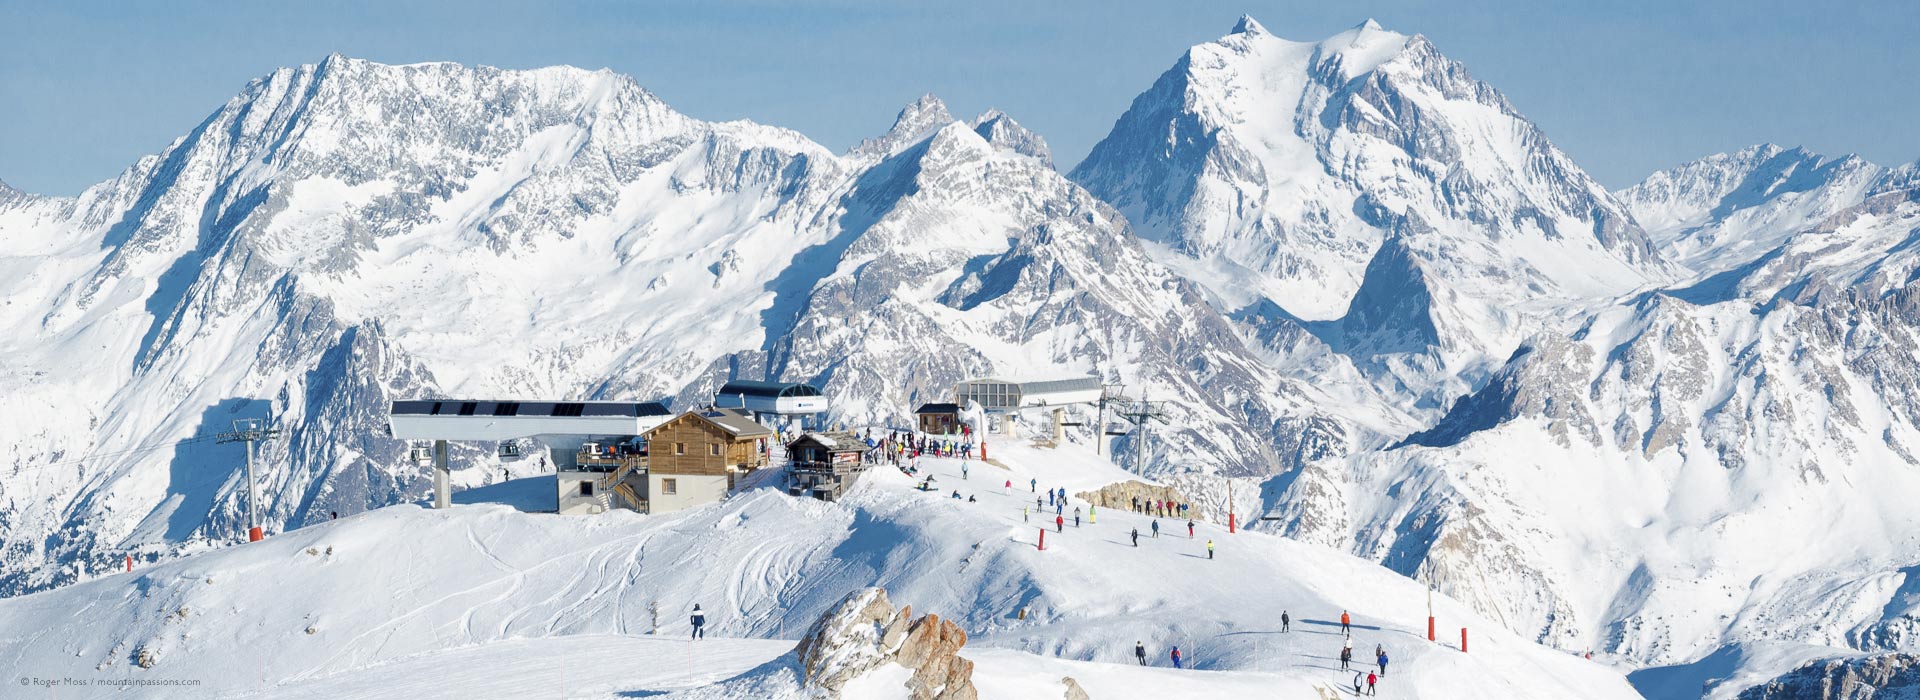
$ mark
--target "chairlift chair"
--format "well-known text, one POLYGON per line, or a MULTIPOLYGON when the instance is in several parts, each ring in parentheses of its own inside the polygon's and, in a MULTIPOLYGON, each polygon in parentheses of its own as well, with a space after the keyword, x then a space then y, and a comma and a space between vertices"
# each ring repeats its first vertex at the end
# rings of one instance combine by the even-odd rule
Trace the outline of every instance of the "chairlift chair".
POLYGON ((415 443, 410 446, 410 457, 417 465, 426 466, 431 464, 433 460, 432 449, 430 445, 423 443, 415 443))
POLYGON ((518 443, 509 441, 499 443, 497 449, 497 455, 499 459, 509 461, 518 459, 522 457, 523 453, 518 443))

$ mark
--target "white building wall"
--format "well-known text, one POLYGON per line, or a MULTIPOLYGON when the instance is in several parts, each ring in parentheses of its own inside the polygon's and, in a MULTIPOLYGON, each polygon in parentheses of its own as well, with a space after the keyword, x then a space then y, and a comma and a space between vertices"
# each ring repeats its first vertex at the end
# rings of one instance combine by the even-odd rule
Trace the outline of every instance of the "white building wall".
POLYGON ((604 493, 595 483, 592 496, 580 496, 580 486, 581 482, 597 482, 604 474, 599 472, 563 471, 556 472, 558 503, 558 513, 566 515, 586 515, 600 513, 608 509, 613 493, 604 493))
POLYGON ((668 513, 722 500, 728 495, 728 478, 724 475, 713 476, 664 474, 650 473, 648 477, 648 491, 646 495, 650 513, 668 513), (676 480, 676 494, 666 495, 663 483, 667 479, 676 480))

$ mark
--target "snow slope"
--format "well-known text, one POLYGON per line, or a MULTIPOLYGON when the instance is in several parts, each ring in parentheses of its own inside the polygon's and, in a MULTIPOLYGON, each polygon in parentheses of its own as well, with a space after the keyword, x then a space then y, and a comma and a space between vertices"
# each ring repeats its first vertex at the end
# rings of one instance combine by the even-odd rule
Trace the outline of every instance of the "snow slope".
MULTIPOLYGON (((1120 471, 1076 447, 1058 451, 1010 443, 991 446, 1008 471, 975 462, 966 481, 953 460, 922 459, 942 490, 920 493, 913 478, 881 467, 842 504, 800 500, 767 489, 677 515, 561 517, 482 503, 438 511, 402 504, 123 574, 0 601, 0 664, 39 676, 86 678, 199 677, 204 686, 154 697, 243 697, 406 696, 521 697, 562 691, 586 698, 680 690, 687 697, 768 697, 792 665, 777 659, 792 644, 754 640, 793 637, 850 590, 879 584, 920 613, 938 613, 965 626, 983 697, 1041 697, 1028 689, 1059 688, 1059 676, 1074 675, 1098 698, 1206 696, 1265 688, 1307 693, 1351 679, 1331 667, 1339 649, 1338 614, 1353 611, 1357 656, 1382 643, 1394 657, 1385 686, 1396 697, 1450 698, 1522 693, 1532 697, 1635 698, 1617 671, 1524 641, 1443 596, 1434 601, 1444 629, 1472 628, 1471 653, 1424 641, 1425 590, 1390 571, 1322 547, 1200 523, 1197 540, 1170 534, 1129 547, 1123 534, 1148 522, 1145 516, 1102 511, 1098 523, 1050 534, 1045 552, 1033 546, 1038 527, 1021 520, 1031 492, 1003 493, 1003 480, 1096 484, 1120 471), (1159 656, 1179 644, 1196 670, 1125 669, 1137 638, 1159 656), (697 601, 709 610, 714 635, 741 638, 685 643, 685 612, 697 601), (654 603, 661 609, 661 637, 648 635, 654 603), (1276 631, 1282 609, 1294 615, 1294 632, 1276 631), (950 487, 980 498, 976 504, 948 498, 950 487), (1206 560, 1202 541, 1218 543, 1219 559, 1206 560), (133 665, 144 651, 153 668, 133 665)), ((61 689, 61 697, 114 697, 97 689, 61 689)))

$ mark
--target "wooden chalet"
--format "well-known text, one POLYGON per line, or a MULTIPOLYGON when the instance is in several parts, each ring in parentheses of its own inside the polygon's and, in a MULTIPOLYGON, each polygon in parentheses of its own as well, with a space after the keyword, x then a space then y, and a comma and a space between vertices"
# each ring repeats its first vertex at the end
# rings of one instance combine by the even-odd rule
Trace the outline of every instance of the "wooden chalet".
POLYGON ((934 435, 953 435, 961 432, 961 406, 953 403, 924 403, 915 412, 921 433, 934 435))
POLYGON ((658 513, 675 511, 725 498, 737 484, 738 479, 768 464, 768 442, 774 435, 772 430, 754 421, 750 415, 740 409, 708 409, 687 412, 665 422, 647 432, 647 491, 639 496, 645 499, 649 512, 658 513))
POLYGON ((828 501, 836 500, 857 481, 867 467, 864 457, 870 447, 856 434, 851 432, 805 433, 786 445, 790 461, 788 467, 788 491, 793 496, 809 496, 828 501))

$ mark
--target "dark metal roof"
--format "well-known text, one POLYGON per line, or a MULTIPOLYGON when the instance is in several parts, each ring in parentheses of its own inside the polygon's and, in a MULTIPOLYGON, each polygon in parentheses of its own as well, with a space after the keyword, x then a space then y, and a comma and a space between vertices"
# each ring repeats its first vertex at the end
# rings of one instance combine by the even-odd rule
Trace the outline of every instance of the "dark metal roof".
POLYGON ((430 415, 496 417, 629 417, 633 418, 672 415, 671 411, 661 402, 622 402, 600 401, 584 402, 515 401, 449 399, 428 400, 398 400, 391 403, 391 415, 430 415))
POLYGON ((961 408, 958 404, 950 403, 925 403, 913 412, 916 414, 933 414, 956 413, 960 412, 961 408))
POLYGON ((818 389, 809 384, 801 382, 774 382, 743 380, 734 380, 726 383, 715 393, 719 396, 745 395, 768 397, 784 397, 817 396, 823 395, 818 389))

